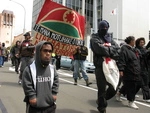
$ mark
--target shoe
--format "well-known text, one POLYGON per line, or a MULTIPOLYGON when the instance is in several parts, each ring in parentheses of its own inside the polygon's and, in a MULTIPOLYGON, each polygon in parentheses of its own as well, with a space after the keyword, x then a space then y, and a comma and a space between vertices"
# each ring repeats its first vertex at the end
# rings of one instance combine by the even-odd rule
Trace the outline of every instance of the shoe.
POLYGON ((77 85, 77 82, 74 82, 74 85, 77 85))
POLYGON ((80 81, 83 77, 78 77, 80 81))
POLYGON ((21 80, 20 81, 19 79, 18 84, 21 85, 21 80))
POLYGON ((129 101, 128 106, 137 110, 140 108, 133 102, 129 101))
POLYGON ((86 81, 86 86, 88 86, 92 84, 92 83, 91 81, 90 83, 88 79, 84 80, 86 81))
POLYGON ((135 95, 135 98, 139 98, 139 95, 135 95))
POLYGON ((116 96, 116 101, 121 102, 122 102, 121 95, 122 94, 117 93, 116 96))
POLYGON ((77 79, 74 79, 74 85, 77 85, 77 79))
POLYGON ((106 113, 106 109, 104 108, 105 109, 100 109, 98 108, 99 113, 106 113))
POLYGON ((144 100, 145 102, 150 103, 150 99, 146 100, 144 100))

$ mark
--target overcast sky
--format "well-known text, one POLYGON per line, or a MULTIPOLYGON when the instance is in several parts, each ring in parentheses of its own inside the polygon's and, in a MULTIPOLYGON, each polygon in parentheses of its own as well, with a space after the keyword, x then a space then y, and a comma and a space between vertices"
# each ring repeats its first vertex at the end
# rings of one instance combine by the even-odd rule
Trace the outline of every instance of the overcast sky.
POLYGON ((33 4, 33 0, 14 0, 10 1, 11 0, 0 0, 0 12, 2 13, 3 10, 9 10, 13 11, 16 19, 15 22, 15 28, 14 35, 18 35, 22 33, 23 33, 24 23, 24 10, 23 8, 24 7, 26 11, 26 20, 25 24, 26 23, 25 25, 26 31, 30 31, 31 30, 32 18, 32 12, 33 4), (22 5, 19 5, 19 4, 12 2, 13 1, 14 1, 19 3, 22 5), (20 6, 23 5, 23 6, 22 8, 22 6, 20 6))

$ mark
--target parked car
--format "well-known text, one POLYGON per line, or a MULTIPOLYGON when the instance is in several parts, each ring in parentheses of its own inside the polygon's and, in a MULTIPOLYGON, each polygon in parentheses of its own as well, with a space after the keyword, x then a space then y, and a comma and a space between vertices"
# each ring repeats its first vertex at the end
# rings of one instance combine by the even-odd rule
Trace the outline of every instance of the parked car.
POLYGON ((86 72, 93 72, 94 74, 95 70, 95 67, 93 63, 86 60, 85 63, 86 72))
POLYGON ((72 59, 70 57, 66 56, 61 56, 60 65, 60 67, 69 68, 71 68, 72 64, 71 61, 72 63, 72 59))

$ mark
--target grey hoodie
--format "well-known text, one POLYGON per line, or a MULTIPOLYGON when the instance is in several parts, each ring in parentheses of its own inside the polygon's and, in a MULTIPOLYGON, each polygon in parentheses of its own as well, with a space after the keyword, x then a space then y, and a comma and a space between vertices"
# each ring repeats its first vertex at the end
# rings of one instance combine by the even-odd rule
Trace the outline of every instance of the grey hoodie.
POLYGON ((36 87, 35 89, 33 78, 31 72, 32 72, 30 66, 26 67, 23 73, 22 84, 23 90, 24 88, 25 97, 24 101, 27 102, 31 99, 36 98, 37 100, 37 104, 33 107, 38 107, 38 108, 51 106, 54 102, 55 101, 52 96, 52 95, 56 95, 58 92, 59 83, 58 76, 56 72, 56 70, 54 67, 54 75, 53 84, 51 87, 51 82, 50 77, 51 79, 51 73, 50 66, 43 67, 40 56, 40 51, 43 45, 46 41, 42 41, 36 45, 35 59, 35 63, 36 71, 35 69, 36 75, 36 87))

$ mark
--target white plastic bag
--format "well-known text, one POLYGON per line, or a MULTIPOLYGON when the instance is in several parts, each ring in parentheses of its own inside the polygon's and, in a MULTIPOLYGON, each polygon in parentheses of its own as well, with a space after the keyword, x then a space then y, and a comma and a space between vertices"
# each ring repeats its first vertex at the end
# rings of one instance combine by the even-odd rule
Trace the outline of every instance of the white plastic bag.
POLYGON ((119 72, 118 68, 116 64, 116 61, 110 58, 104 58, 103 65, 103 71, 107 82, 111 84, 116 91, 117 87, 117 86, 119 82, 119 72))

